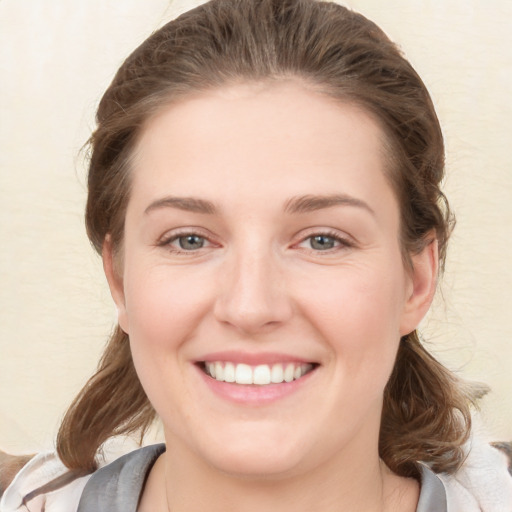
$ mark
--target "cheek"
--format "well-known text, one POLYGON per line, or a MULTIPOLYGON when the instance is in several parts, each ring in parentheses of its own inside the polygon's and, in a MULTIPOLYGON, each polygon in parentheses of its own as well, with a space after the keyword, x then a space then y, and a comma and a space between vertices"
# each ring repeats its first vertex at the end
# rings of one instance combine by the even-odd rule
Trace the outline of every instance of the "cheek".
POLYGON ((211 295, 208 283, 203 276, 180 271, 171 272, 164 265, 147 271, 134 269, 126 277, 125 287, 126 293, 126 312, 129 322, 129 335, 135 351, 141 355, 145 353, 158 361, 163 357, 169 357, 175 354, 174 350, 186 341, 191 335, 200 318, 208 308, 211 295))
POLYGON ((340 379, 367 388, 369 383, 374 383, 377 388, 383 388, 392 370, 400 338, 400 323, 404 302, 404 283, 402 267, 390 261, 388 266, 384 264, 374 269, 360 267, 347 269, 336 276, 317 276, 307 284, 308 293, 302 295, 302 309, 310 322, 328 345, 340 379))
POLYGON ((361 268, 345 268, 336 273, 316 274, 303 285, 302 290, 297 292, 303 305, 302 310, 314 320, 319 329, 329 328, 334 331, 353 331, 368 332, 375 331, 385 337, 387 332, 398 336, 401 316, 404 304, 404 280, 401 272, 390 270, 394 267, 383 265, 375 269, 361 268))
POLYGON ((172 418, 181 417, 183 405, 190 401, 187 397, 186 379, 187 355, 189 351, 190 340, 194 338, 197 326, 208 308, 209 298, 209 290, 200 276, 194 277, 185 271, 172 272, 163 267, 152 267, 150 271, 141 267, 135 268, 129 273, 125 274, 126 308, 130 328, 129 337, 133 360, 137 374, 148 397, 160 416, 170 423, 172 418), (199 285, 202 280, 203 286, 199 285))

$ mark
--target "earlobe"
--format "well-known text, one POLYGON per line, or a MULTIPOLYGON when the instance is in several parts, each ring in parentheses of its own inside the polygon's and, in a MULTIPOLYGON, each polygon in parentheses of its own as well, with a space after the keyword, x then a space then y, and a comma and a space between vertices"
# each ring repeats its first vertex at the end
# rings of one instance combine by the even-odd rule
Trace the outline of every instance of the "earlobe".
POLYGON ((429 309, 433 299, 437 285, 438 269, 438 246, 437 239, 434 239, 424 247, 422 251, 417 254, 411 256, 412 268, 410 272, 410 286, 403 313, 400 328, 400 335, 403 336, 415 330, 429 309))
POLYGON ((114 251, 111 240, 110 235, 106 235, 102 249, 102 258, 104 271, 109 286, 110 292, 116 306, 118 314, 118 321, 119 325, 124 332, 128 333, 128 321, 126 309, 123 278, 115 260, 116 257, 114 251))

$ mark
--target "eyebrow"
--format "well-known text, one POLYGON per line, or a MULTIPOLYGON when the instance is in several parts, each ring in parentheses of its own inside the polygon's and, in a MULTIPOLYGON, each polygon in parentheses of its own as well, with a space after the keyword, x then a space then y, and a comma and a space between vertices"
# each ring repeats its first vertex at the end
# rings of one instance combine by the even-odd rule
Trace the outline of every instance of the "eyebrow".
MULTIPOLYGON (((375 216, 374 210, 365 202, 355 197, 343 194, 334 194, 330 195, 308 195, 293 197, 286 201, 284 209, 284 213, 306 213, 328 208, 339 206, 351 206, 361 208, 375 216)), ((146 214, 158 209, 165 208, 173 208, 196 213, 215 215, 218 211, 217 207, 210 201, 198 198, 188 197, 167 196, 151 203, 145 210, 146 214)))
POLYGON ((214 214, 218 211, 213 203, 209 201, 197 198, 169 196, 152 202, 145 210, 146 214, 157 209, 169 207, 196 213, 209 214, 214 214))
POLYGON ((373 209, 364 201, 355 197, 343 194, 334 194, 330 195, 307 195, 295 197, 292 198, 286 202, 284 210, 287 213, 305 213, 338 206, 351 206, 361 208, 369 212, 374 216, 376 215, 373 209))

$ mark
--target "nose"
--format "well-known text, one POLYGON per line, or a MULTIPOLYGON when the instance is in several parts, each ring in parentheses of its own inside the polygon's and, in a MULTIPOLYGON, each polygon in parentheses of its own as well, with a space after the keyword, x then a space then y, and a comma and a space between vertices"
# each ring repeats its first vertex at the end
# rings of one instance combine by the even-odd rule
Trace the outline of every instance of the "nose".
POLYGON ((276 261, 278 257, 270 255, 270 251, 259 251, 254 249, 242 251, 228 260, 222 270, 224 275, 219 276, 219 288, 214 309, 214 313, 218 321, 232 326, 246 334, 254 334, 267 331, 287 321, 292 315, 292 302, 285 285, 283 262, 276 261))

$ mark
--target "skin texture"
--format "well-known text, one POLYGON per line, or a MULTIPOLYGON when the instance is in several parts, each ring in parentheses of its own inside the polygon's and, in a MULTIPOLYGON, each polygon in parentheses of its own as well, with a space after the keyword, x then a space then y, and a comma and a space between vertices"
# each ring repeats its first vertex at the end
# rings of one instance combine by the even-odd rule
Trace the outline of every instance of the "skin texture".
POLYGON ((163 421, 168 450, 152 470, 139 510, 166 510, 164 488, 173 512, 200 510, 284 510, 339 510, 341 504, 353 510, 416 510, 418 483, 394 476, 378 459, 378 438, 383 390, 392 369, 400 337, 416 328, 431 303, 437 270, 437 251, 434 243, 412 258, 414 270, 404 267, 399 240, 399 206, 385 174, 382 130, 372 117, 354 105, 336 102, 295 81, 267 84, 240 84, 197 95, 165 108, 146 125, 134 156, 132 191, 127 210, 122 258, 115 262, 108 238, 104 248, 104 264, 122 329, 129 334, 136 369, 149 398, 163 421), (318 365, 291 394, 260 404, 229 399, 214 392, 196 363, 220 351, 230 351, 242 360, 264 354, 287 360, 298 358, 318 365), (309 211, 293 211, 294 198, 312 195, 344 199, 309 211), (206 200, 215 212, 189 211, 170 197, 206 200), (185 235, 197 235, 193 250, 180 248, 185 235), (322 236, 326 250, 314 244, 313 236, 322 236))

